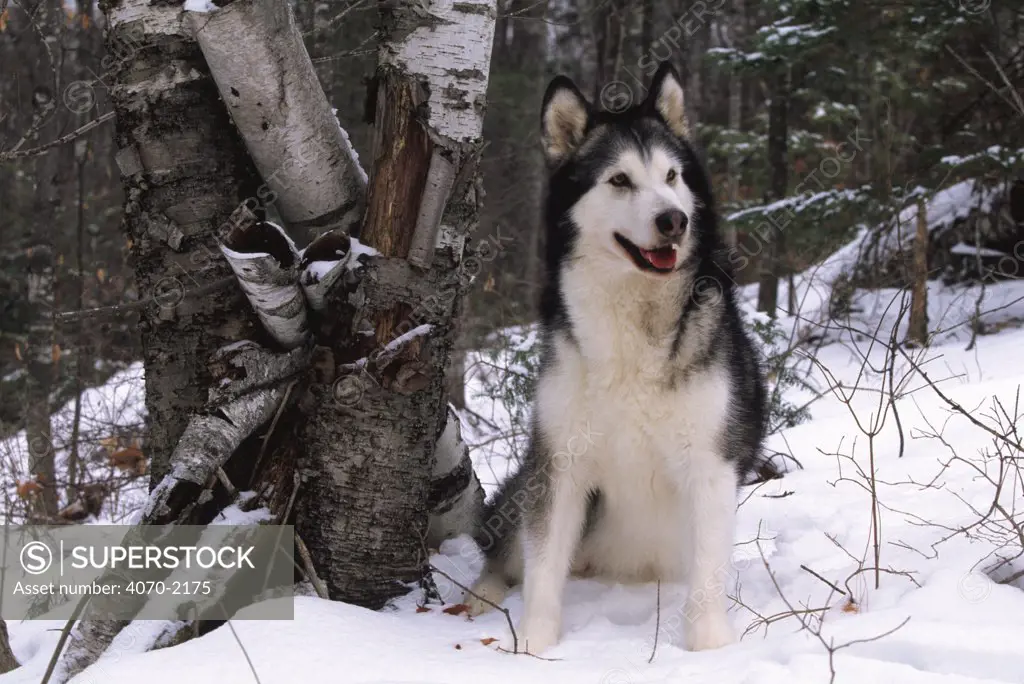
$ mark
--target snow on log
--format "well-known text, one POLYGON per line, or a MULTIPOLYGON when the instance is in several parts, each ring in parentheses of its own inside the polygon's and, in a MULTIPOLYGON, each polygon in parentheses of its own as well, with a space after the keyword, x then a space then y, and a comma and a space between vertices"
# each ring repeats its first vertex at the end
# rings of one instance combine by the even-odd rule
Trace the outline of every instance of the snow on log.
POLYGON ((293 16, 290 3, 277 0, 247 0, 232 3, 218 10, 187 13, 212 75, 235 124, 270 192, 260 199, 275 206, 290 230, 302 230, 312 237, 334 226, 347 232, 361 223, 364 213, 367 178, 318 81, 293 16))
POLYGON ((300 284, 313 311, 320 311, 327 307, 326 296, 343 275, 346 285, 356 285, 358 271, 366 262, 368 258, 377 255, 377 251, 340 231, 336 230, 320 236, 302 251, 300 267, 300 284))
POLYGON ((453 406, 449 404, 446 424, 435 446, 428 504, 430 511, 427 542, 429 548, 438 548, 444 540, 463 534, 472 534, 481 517, 484 500, 484 492, 474 472, 467 444, 462 440, 460 419, 453 406))
POLYGON ((284 348, 292 349, 302 344, 308 337, 305 300, 298 283, 298 270, 299 254, 294 244, 281 227, 273 223, 258 220, 248 207, 242 205, 233 214, 221 242, 221 250, 230 265, 246 295, 264 326, 284 348))

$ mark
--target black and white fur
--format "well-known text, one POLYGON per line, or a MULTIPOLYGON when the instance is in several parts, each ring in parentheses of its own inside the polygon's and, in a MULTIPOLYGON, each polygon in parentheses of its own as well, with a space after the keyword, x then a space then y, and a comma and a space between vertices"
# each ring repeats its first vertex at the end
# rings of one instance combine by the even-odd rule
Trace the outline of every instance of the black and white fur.
MULTIPOLYGON (((499 604, 510 586, 523 582, 525 611, 516 633, 530 653, 540 653, 560 640, 562 593, 569 573, 624 582, 687 581, 685 644, 692 650, 718 648, 735 640, 726 612, 725 577, 730 565, 738 484, 754 465, 764 436, 766 391, 753 346, 742 326, 733 295, 727 255, 717 227, 708 179, 688 141, 681 84, 673 67, 663 63, 644 102, 619 114, 595 110, 567 77, 556 77, 545 94, 542 115, 543 142, 550 169, 547 203, 547 280, 542 299, 542 365, 533 412, 532 443, 524 463, 487 506, 477 539, 488 559, 473 592, 499 604)), ((488 604, 467 594, 472 613, 486 611, 488 604)))

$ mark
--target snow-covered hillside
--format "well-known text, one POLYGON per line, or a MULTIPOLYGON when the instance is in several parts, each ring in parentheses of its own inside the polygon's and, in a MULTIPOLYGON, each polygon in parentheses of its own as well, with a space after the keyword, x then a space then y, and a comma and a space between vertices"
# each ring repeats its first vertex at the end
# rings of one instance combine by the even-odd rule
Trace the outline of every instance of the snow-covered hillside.
MULTIPOLYGON (((983 307, 989 331, 965 352, 978 291, 932 285, 931 328, 943 330, 931 348, 899 354, 890 366, 885 343, 899 307, 897 291, 857 292, 854 317, 843 326, 820 327, 826 299, 808 278, 797 282, 805 315, 782 321, 798 337, 818 328, 822 339, 797 354, 800 371, 824 395, 810 405, 812 420, 773 435, 769 447, 802 463, 803 469, 742 491, 731 584, 724 589, 735 601, 731 614, 740 642, 718 651, 691 653, 679 647, 687 624, 682 612, 683 587, 666 585, 656 586, 608 586, 592 580, 572 580, 566 593, 563 641, 542 658, 505 653, 513 647, 504 614, 493 613, 470 620, 434 604, 420 610, 417 591, 380 613, 309 597, 297 598, 294 622, 244 621, 173 648, 143 653, 161 625, 135 625, 100 662, 72 681, 108 684, 248 683, 276 684, 346 682, 554 682, 600 684, 652 682, 783 683, 877 682, 965 684, 1024 681, 1024 580, 1000 584, 988 576, 1006 580, 1024 569, 1020 561, 999 562, 1021 552, 1024 484, 1008 445, 1021 443, 1019 391, 1024 378, 1024 332, 1011 324, 1024 318, 1021 283, 989 285, 983 307), (899 424, 889 404, 889 375, 894 380, 899 424), (922 370, 942 394, 925 381, 922 370)), ((39 682, 56 642, 60 623, 10 623, 12 645, 25 666, 0 678, 0 684, 39 682)), ((470 585, 482 565, 472 541, 447 541, 432 563, 457 582, 470 585)), ((509 450, 491 447, 476 451, 481 480, 494 481, 509 450)), ((469 384, 474 410, 500 423, 508 414, 478 397, 479 376, 469 384)), ((449 605, 460 602, 461 590, 440 573, 435 580, 449 605)), ((515 589, 505 603, 514 621, 522 614, 521 594, 515 589)), ((804 402, 812 392, 801 388, 791 399, 804 402)), ((474 434, 483 443, 483 427, 478 423, 474 434)))

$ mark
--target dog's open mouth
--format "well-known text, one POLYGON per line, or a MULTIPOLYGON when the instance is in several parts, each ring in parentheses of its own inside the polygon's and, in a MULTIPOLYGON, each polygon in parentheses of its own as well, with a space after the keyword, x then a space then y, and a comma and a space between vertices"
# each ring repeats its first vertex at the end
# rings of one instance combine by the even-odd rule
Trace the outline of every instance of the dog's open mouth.
POLYGON ((660 273, 670 273, 675 270, 678 254, 675 244, 651 250, 641 248, 616 232, 614 237, 640 269, 660 273))

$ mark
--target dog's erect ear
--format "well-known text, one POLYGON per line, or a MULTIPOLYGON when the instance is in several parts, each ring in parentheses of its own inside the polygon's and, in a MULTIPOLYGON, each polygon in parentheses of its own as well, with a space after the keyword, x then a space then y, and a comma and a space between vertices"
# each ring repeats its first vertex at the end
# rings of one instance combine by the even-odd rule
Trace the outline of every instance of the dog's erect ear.
POLYGON ((689 133, 689 126, 686 115, 684 101, 684 93, 679 76, 674 67, 668 61, 662 62, 654 76, 645 104, 650 111, 659 115, 673 132, 680 137, 687 137, 689 133))
POLYGON ((541 122, 544 153, 549 166, 556 166, 567 158, 582 142, 587 129, 590 117, 590 106, 572 80, 564 76, 558 76, 549 84, 543 100, 541 122))

